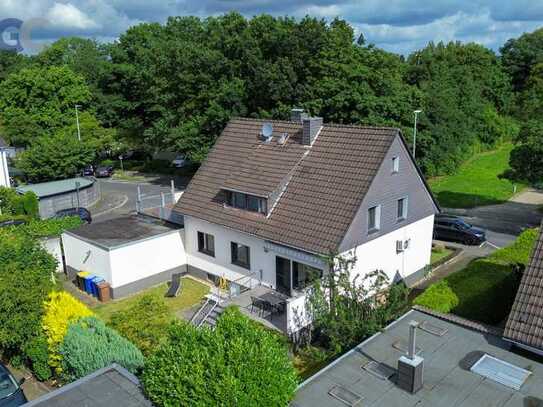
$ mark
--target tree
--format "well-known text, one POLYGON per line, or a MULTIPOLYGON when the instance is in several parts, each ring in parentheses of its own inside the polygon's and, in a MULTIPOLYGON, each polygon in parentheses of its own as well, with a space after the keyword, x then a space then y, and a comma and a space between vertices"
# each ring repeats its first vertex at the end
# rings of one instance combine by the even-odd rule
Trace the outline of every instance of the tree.
POLYGON ((382 271, 377 270, 362 277, 358 275, 352 277, 352 270, 357 261, 355 256, 329 256, 328 261, 330 271, 322 280, 316 280, 307 300, 307 306, 313 322, 313 327, 319 341, 334 353, 341 353, 360 343, 363 339, 379 331, 389 322, 404 312, 407 306, 408 289, 402 284, 389 285, 389 279, 382 271))
POLYGON ((0 187, 0 208, 3 215, 23 215, 32 218, 39 218, 39 205, 37 197, 33 191, 29 191, 21 195, 11 188, 4 187, 0 187))
POLYGON ((80 141, 72 134, 60 132, 52 136, 43 136, 39 137, 31 144, 30 148, 23 153, 18 160, 18 166, 32 182, 38 182, 69 178, 78 174, 83 167, 93 162, 95 153, 90 142, 80 141))
POLYGON ((83 78, 65 66, 59 67, 54 66, 46 68, 35 67, 25 68, 8 76, 0 85, 0 120, 4 134, 12 144, 26 146, 39 136, 53 134, 58 130, 75 122, 75 105, 86 106, 90 101, 91 93, 83 78))
POLYGON ((129 341, 121 336, 114 330, 108 327, 100 320, 95 317, 84 317, 70 324, 66 334, 60 347, 60 353, 62 357, 62 378, 69 382, 76 380, 113 363, 118 363, 132 373, 137 373, 143 367, 144 358, 140 351, 129 341))
POLYGON ((53 286, 52 276, 56 269, 56 260, 43 249, 36 240, 25 234, 6 229, 0 229, 0 353, 9 358, 16 355, 20 355, 24 347, 41 329, 41 324, 43 313, 43 304, 53 286))
POLYGON ((288 356, 286 345, 278 335, 262 328, 244 316, 235 308, 228 308, 219 319, 215 330, 204 328, 198 329, 186 323, 177 322, 169 329, 169 341, 147 360, 141 378, 145 392, 154 405, 159 406, 188 405, 205 406, 286 406, 294 394, 297 384, 297 375, 288 356))

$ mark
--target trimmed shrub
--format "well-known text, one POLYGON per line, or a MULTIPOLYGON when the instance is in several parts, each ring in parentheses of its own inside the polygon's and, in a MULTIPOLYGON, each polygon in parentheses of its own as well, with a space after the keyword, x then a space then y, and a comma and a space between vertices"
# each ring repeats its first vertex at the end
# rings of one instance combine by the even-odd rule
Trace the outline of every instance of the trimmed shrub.
POLYGON ((30 363, 29 364, 34 374, 38 380, 43 381, 48 380, 52 374, 48 361, 49 360, 48 345, 46 337, 43 334, 30 340, 30 341, 25 347, 24 352, 30 363))
POLYGON ((116 329, 119 333, 131 341, 141 350, 144 355, 148 356, 157 349, 166 340, 168 333, 168 328, 172 321, 173 317, 164 301, 162 297, 154 294, 148 294, 143 296, 136 302, 126 309, 114 313, 111 317, 109 324, 112 328, 116 329))
POLYGON ((0 352, 9 358, 20 354, 26 343, 41 330, 41 322, 44 311, 43 304, 53 286, 51 277, 56 268, 56 261, 33 239, 23 234, 13 232, 12 228, 1 228, 0 233, 0 352))
POLYGON ((517 265, 518 264, 526 266, 529 262, 531 254, 534 249, 536 240, 538 236, 538 228, 524 230, 511 245, 496 251, 487 258, 492 261, 496 261, 505 264, 517 265))
POLYGON ((183 406, 187 405, 210 406, 286 406, 293 396, 297 385, 297 375, 290 360, 287 347, 276 334, 262 328, 243 316, 237 308, 228 308, 219 319, 215 330, 198 329, 186 323, 178 322, 170 326, 168 342, 161 346, 159 350, 147 360, 141 380, 148 398, 157 406, 183 406))
POLYGON ((414 304, 426 307, 439 312, 448 313, 460 304, 457 296, 449 286, 446 280, 443 280, 438 283, 431 285, 426 291, 414 300, 414 304))
POLYGON ((144 357, 134 344, 121 336, 114 330, 108 327, 101 321, 94 317, 85 317, 70 325, 63 342, 60 347, 60 353, 62 357, 62 378, 69 382, 75 380, 113 363, 118 363, 131 372, 136 373, 143 367, 144 357))
POLYGON ((61 373, 61 361, 62 357, 59 351, 60 345, 62 344, 70 323, 77 321, 81 318, 93 315, 93 313, 82 303, 66 292, 50 292, 48 301, 46 301, 44 306, 45 312, 43 319, 43 329, 47 338, 49 350, 49 364, 55 369, 57 374, 61 373))
POLYGON ((66 230, 73 229, 81 225, 84 222, 77 216, 70 216, 57 219, 35 220, 26 225, 21 226, 21 230, 29 234, 30 236, 38 238, 44 237, 59 236, 66 230))

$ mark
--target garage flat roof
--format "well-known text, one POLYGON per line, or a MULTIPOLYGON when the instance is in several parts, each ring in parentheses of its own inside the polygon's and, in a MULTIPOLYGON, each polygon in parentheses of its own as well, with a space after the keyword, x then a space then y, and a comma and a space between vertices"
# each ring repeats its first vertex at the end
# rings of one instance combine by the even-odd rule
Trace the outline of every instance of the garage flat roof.
POLYGON ((509 344, 489 330, 485 332, 476 329, 478 325, 465 321, 441 318, 419 310, 412 310, 378 334, 370 338, 318 373, 301 385, 291 406, 304 407, 346 407, 338 398, 353 400, 355 405, 378 407, 400 406, 405 407, 423 406, 444 407, 501 406, 510 407, 515 406, 542 405, 543 365, 536 357, 530 359, 509 350, 509 344), (412 394, 401 389, 396 384, 397 360, 405 353, 404 349, 409 337, 409 324, 411 320, 425 323, 426 330, 417 328, 417 345, 424 360, 424 386, 418 393, 412 394), (506 363, 532 372, 518 390, 514 389, 469 370, 485 353, 506 363), (378 372, 390 372, 392 376, 388 378, 378 372), (380 366, 377 372, 373 366, 380 366))
POLYGON ((79 182, 79 188, 82 189, 91 186, 94 182, 94 180, 88 178, 78 177, 69 179, 33 184, 25 185, 17 187, 17 192, 22 193, 30 191, 34 192, 38 198, 43 198, 73 191, 77 189, 76 183, 79 182))
POLYGON ((24 406, 37 407, 53 407, 82 406, 105 407, 117 406, 134 407, 152 407, 152 403, 144 397, 138 379, 116 363, 112 365, 99 370, 74 382, 60 388, 26 404, 24 406))
POLYGON ((138 215, 130 215, 116 218, 109 220, 84 225, 65 233, 99 245, 109 249, 148 239, 163 234, 180 229, 179 226, 171 224, 149 217, 138 215))

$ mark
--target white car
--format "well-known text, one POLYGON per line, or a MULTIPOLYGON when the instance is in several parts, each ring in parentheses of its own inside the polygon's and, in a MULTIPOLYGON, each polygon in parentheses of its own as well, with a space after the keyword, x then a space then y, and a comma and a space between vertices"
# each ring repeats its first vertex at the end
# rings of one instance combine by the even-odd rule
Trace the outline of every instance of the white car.
POLYGON ((180 168, 186 166, 188 163, 188 161, 184 155, 178 155, 171 163, 173 167, 180 168))

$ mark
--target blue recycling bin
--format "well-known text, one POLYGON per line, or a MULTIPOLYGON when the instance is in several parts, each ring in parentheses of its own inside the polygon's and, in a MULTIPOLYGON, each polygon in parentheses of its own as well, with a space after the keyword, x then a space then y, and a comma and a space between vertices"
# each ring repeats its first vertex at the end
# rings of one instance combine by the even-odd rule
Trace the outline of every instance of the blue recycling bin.
POLYGON ((84 277, 84 282, 85 292, 91 295, 93 294, 93 290, 92 283, 93 279, 97 276, 93 275, 89 275, 84 277))
POLYGON ((98 294, 99 290, 97 286, 97 284, 98 284, 104 281, 104 279, 100 277, 97 276, 92 279, 92 295, 96 297, 98 297, 98 294))

